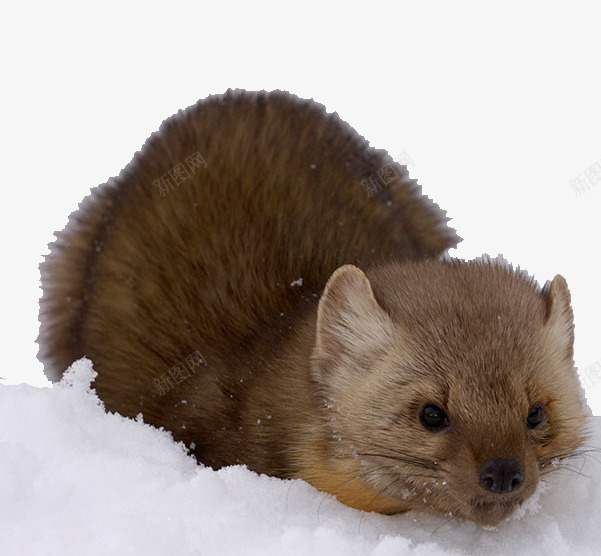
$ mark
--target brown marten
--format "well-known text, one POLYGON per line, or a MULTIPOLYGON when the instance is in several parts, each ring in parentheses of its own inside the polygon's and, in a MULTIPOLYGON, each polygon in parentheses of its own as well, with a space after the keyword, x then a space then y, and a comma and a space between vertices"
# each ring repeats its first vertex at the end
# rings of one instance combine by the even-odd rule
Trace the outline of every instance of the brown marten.
POLYGON ((417 508, 495 525, 530 496, 555 459, 570 456, 582 443, 585 411, 573 359, 573 319, 567 282, 559 275, 542 287, 524 273, 496 260, 452 261, 444 253, 460 241, 439 208, 425 196, 403 168, 319 104, 284 93, 232 91, 207 98, 166 120, 118 176, 93 190, 57 237, 42 267, 40 354, 47 376, 55 382, 73 361, 87 355, 99 373, 94 385, 107 409, 169 429, 201 462, 214 468, 245 463, 251 470, 285 478, 301 478, 355 508, 389 514, 417 508))

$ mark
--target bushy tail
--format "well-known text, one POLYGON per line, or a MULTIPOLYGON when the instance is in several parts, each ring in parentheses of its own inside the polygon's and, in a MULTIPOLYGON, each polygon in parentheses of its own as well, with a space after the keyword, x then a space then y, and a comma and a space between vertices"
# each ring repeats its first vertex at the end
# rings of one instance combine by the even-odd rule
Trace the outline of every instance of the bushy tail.
POLYGON ((39 346, 38 358, 44 366, 44 372, 50 381, 59 381, 63 372, 73 361, 86 355, 80 347, 81 325, 88 301, 87 284, 94 280, 94 259, 102 244, 105 231, 105 224, 118 200, 119 192, 115 180, 111 180, 107 183, 94 189, 79 205, 79 209, 71 214, 67 226, 61 231, 56 233, 57 240, 50 244, 50 252, 40 266, 43 293, 40 303, 40 330, 37 340, 39 346))

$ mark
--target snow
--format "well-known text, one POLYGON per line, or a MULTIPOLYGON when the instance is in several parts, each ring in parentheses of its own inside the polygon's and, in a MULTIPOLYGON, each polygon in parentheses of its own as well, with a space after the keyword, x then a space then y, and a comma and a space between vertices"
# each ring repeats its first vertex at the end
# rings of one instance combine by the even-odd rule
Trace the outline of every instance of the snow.
MULTIPOLYGON (((375 556, 478 555, 599 555, 601 543, 601 465, 595 454, 574 463, 574 472, 559 470, 549 475, 537 493, 511 517, 495 528, 415 512, 393 516, 363 513, 346 507, 300 480, 286 481, 255 474, 240 466, 215 471, 196 464, 182 445, 174 442, 169 433, 144 424, 141 417, 135 420, 107 413, 89 385, 95 375, 90 361, 83 359, 72 366, 61 383, 47 389, 25 385, 0 387, 0 555, 176 555, 180 556, 275 555, 371 555, 375 556)), ((590 446, 601 446, 601 417, 592 417, 590 446)))

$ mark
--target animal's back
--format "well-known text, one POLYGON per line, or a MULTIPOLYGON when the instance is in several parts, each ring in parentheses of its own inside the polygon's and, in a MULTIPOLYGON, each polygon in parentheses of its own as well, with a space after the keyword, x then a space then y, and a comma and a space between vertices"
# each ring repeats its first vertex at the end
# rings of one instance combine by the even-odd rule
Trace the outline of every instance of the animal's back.
MULTIPOLYGON (((141 411, 153 421, 149 400, 158 397, 154 380, 195 352, 210 366, 233 376, 250 353, 259 354, 291 328, 306 307, 314 307, 331 273, 345 262, 365 268, 383 261, 435 257, 459 241, 442 213, 385 153, 374 149, 348 125, 316 103, 284 93, 231 92, 203 100, 165 121, 118 177, 95 189, 59 235, 42 267, 43 292, 41 316, 40 353, 48 377, 57 381, 65 368, 81 356, 91 357, 99 374, 96 387, 109 408, 131 416, 141 411), (370 195, 365 184, 376 186, 370 195)), ((207 396, 231 395, 227 386, 206 384, 207 396)))

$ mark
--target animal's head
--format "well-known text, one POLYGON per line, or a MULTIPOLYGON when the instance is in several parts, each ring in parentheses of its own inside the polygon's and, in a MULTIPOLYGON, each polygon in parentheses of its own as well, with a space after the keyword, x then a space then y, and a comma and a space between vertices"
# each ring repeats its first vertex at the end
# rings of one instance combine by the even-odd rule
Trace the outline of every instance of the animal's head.
POLYGON ((431 261, 388 265, 365 273, 351 265, 341 267, 331 276, 319 304, 312 372, 324 395, 324 415, 332 434, 331 457, 354 462, 353 472, 360 483, 369 485, 370 500, 352 504, 362 509, 392 512, 402 509, 423 509, 470 519, 490 526, 498 523, 534 492, 542 474, 552 469, 555 461, 573 453, 583 441, 584 403, 573 360, 573 319, 567 282, 559 275, 542 289, 524 273, 497 262, 431 261))

